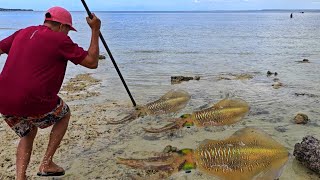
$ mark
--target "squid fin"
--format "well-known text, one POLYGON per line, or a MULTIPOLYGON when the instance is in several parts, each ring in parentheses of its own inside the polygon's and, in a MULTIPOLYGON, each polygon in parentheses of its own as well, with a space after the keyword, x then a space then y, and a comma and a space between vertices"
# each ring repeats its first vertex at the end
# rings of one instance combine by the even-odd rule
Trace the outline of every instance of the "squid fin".
POLYGON ((231 136, 227 139, 231 140, 236 139, 237 141, 241 141, 246 144, 250 143, 248 144, 254 143, 259 146, 268 147, 278 147, 276 148, 283 147, 284 149, 284 146, 278 142, 271 138, 271 136, 267 134, 267 133, 260 129, 251 127, 248 127, 237 131, 231 136))
POLYGON ((160 98, 160 100, 164 100, 171 99, 175 98, 184 97, 188 99, 190 99, 191 98, 188 92, 187 92, 183 90, 171 90, 168 92, 160 98))
POLYGON ((279 163, 271 167, 260 173, 253 178, 253 180, 272 180, 279 179, 287 163, 281 164, 279 163))
POLYGON ((244 107, 249 108, 249 106, 247 102, 239 98, 235 98, 237 99, 224 99, 213 105, 211 108, 216 109, 228 108, 237 107, 244 107))

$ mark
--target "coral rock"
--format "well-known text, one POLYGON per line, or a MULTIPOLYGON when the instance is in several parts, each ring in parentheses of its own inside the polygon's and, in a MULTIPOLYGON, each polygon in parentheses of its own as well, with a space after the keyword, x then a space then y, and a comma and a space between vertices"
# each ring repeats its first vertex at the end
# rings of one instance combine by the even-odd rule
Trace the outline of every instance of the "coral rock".
POLYGON ((300 113, 299 113, 295 116, 294 120, 296 124, 307 124, 309 120, 308 116, 304 114, 300 113))
POLYGON ((302 142, 300 143, 295 144, 294 151, 293 155, 294 155, 297 160, 299 161, 305 166, 315 172, 319 174, 320 174, 320 141, 314 137, 312 136, 307 136, 305 137, 304 137, 302 142))

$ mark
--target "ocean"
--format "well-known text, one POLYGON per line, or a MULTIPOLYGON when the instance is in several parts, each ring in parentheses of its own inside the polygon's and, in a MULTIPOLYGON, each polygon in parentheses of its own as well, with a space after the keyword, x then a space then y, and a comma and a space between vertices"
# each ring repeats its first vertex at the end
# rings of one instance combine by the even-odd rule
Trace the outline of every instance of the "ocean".
MULTIPOLYGON (((183 89, 189 92, 193 98, 183 112, 191 112, 203 106, 212 104, 226 97, 237 97, 245 100, 251 105, 250 113, 244 120, 246 126, 258 127, 271 134, 274 139, 282 143, 292 153, 296 143, 300 142, 305 135, 312 135, 320 139, 320 113, 319 109, 320 91, 320 12, 294 13, 292 19, 289 12, 267 12, 99 12, 95 12, 102 22, 101 31, 137 104, 145 104, 162 95, 172 89, 183 89), (171 76, 200 76, 200 80, 171 84, 171 76), (293 119, 297 113, 303 113, 308 115, 310 122, 305 125, 294 124, 293 119), (253 78, 241 80, 232 79, 235 75, 248 74, 253 78), (275 77, 284 85, 278 89, 272 88, 275 77), (267 71, 277 72, 277 76, 267 76, 267 71), (298 63, 304 59, 308 59, 311 63, 298 63)), ((129 98, 108 56, 106 60, 101 61, 97 70, 89 70, 69 63, 65 81, 80 73, 92 73, 94 77, 102 80, 102 84, 99 90, 102 94, 97 98, 92 98, 80 103, 100 102, 108 100, 131 103, 129 98)), ((31 25, 42 24, 44 12, 0 12, 0 40, 19 29, 31 25)), ((85 20, 86 12, 72 12, 73 16, 74 26, 78 31, 69 34, 72 39, 81 46, 88 48, 90 41, 90 29, 85 20)), ((289 162, 289 170, 284 172, 284 177, 298 177, 298 174, 307 174, 307 170, 301 168, 295 163, 289 162)), ((1 55, 0 60, 0 71, 4 64, 7 55, 1 55)), ((102 55, 107 53, 101 43, 100 49, 102 55)), ((230 130, 234 131, 240 129, 235 125, 230 130)))

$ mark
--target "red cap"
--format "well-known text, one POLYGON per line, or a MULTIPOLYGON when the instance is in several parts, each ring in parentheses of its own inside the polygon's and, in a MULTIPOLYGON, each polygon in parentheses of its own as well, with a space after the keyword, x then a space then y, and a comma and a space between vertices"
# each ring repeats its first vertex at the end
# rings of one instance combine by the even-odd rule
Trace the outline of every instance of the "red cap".
POLYGON ((53 7, 47 10, 47 13, 50 13, 51 17, 46 17, 45 20, 48 20, 58 22, 62 24, 65 24, 70 26, 70 30, 76 31, 76 30, 72 25, 72 17, 70 13, 70 12, 65 9, 61 7, 55 6, 57 7, 53 7))

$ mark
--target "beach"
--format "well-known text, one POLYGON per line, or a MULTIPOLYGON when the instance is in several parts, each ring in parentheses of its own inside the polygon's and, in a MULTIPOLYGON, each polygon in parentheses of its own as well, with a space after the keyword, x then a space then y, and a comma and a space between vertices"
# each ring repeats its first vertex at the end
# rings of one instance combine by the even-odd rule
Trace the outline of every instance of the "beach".
MULTIPOLYGON (((89 74, 82 74, 70 79, 64 86, 61 91, 60 96, 68 102, 66 103, 78 102, 70 106, 72 114, 68 130, 55 156, 54 161, 66 169, 66 176, 53 179, 132 179, 132 175, 147 179, 157 172, 138 170, 134 170, 116 163, 116 157, 127 157, 144 158, 147 156, 152 156, 152 152, 161 152, 167 145, 171 145, 180 149, 185 148, 196 148, 201 141, 208 138, 215 139, 225 139, 237 130, 247 126, 252 122, 250 115, 240 122, 230 126, 182 129, 181 131, 164 133, 157 135, 145 133, 142 128, 151 126, 156 127, 156 124, 165 124, 165 119, 169 119, 175 117, 175 115, 164 115, 157 117, 148 117, 140 118, 132 122, 119 125, 109 125, 108 121, 119 120, 132 111, 134 107, 127 101, 106 101, 102 103, 80 103, 79 100, 85 101, 86 99, 95 98, 99 98, 99 94, 96 89, 101 85, 99 80, 94 78, 89 74), (79 88, 71 88, 76 81, 79 88)), ((3 159, 0 166, 0 179, 14 179, 15 171, 15 152, 18 141, 18 137, 14 133, 4 122, 0 126, 0 135, 3 139, 5 146, 0 146, 0 158, 3 159)), ((50 128, 46 129, 40 130, 35 140, 33 153, 27 175, 31 179, 44 179, 36 176, 41 159, 46 149, 50 128)), ((314 179, 319 177, 303 167, 296 161, 292 158, 283 173, 280 179, 314 179)), ((195 170, 188 174, 181 172, 173 175, 168 179, 212 179, 212 177, 195 170)), ((276 139, 288 145, 288 140, 285 136, 276 139)), ((294 134, 295 130, 302 127, 294 126, 287 133, 294 134)), ((277 132, 275 129, 268 128, 269 132, 277 132)), ((259 126, 264 126, 260 122, 259 126)), ((292 151, 293 147, 288 147, 292 151)))
MULTIPOLYGON (((156 172, 150 171, 136 170, 116 163, 117 158, 139 158, 149 156, 154 152, 161 152, 169 144, 179 149, 188 148, 196 148, 205 139, 225 139, 238 130, 247 127, 255 127, 264 131, 288 149, 288 152, 292 154, 295 144, 301 142, 303 137, 311 135, 319 139, 320 115, 319 108, 320 96, 319 92, 320 46, 318 26, 320 22, 317 13, 296 14, 292 21, 287 12, 237 13, 121 13, 96 12, 103 22, 101 30, 105 37, 132 94, 138 105, 144 105, 157 99, 172 89, 180 89, 186 91, 191 95, 191 99, 185 108, 174 114, 147 116, 119 125, 109 125, 109 121, 120 120, 132 112, 134 108, 112 64, 108 58, 99 62, 98 70, 89 70, 69 63, 62 89, 59 94, 69 105, 72 115, 67 132, 53 161, 66 169, 66 175, 55 179, 71 180, 75 179, 131 179, 136 176, 147 179, 156 172), (240 98, 248 102, 250 109, 249 114, 239 122, 229 126, 197 128, 198 127, 186 128, 171 133, 149 134, 143 131, 142 127, 160 127, 167 124, 167 120, 208 107, 227 97, 240 98), (193 80, 171 85, 170 76, 199 76, 200 80, 193 80), (293 118, 300 112, 308 115, 310 122, 304 125, 294 123, 293 118), (300 63, 304 59, 308 59, 310 63, 300 63)), ((15 152, 19 137, 0 119, 0 135, 2 139, 0 149, 0 179, 14 179, 15 171, 15 152)), ((17 20, 13 22, 0 21, 0 37, 2 38, 25 26, 43 23, 43 12, 3 12, 0 17, 17 20)), ((27 174, 30 179, 47 179, 35 176, 47 145, 50 128, 39 131, 35 140, 33 152, 27 174)), ((299 164, 292 156, 281 175, 280 180, 309 180, 319 179, 319 176, 299 164)), ((84 19, 86 12, 74 12, 74 21, 78 32, 70 34, 71 38, 81 46, 88 47, 90 36, 89 30, 84 19)), ((197 180, 216 179, 198 170, 192 170, 191 173, 178 172, 167 179, 180 180, 184 179, 197 180)), ((1 55, 0 60, 0 67, 4 66, 6 55, 1 55)), ((107 55, 102 46, 101 53, 107 55)))

